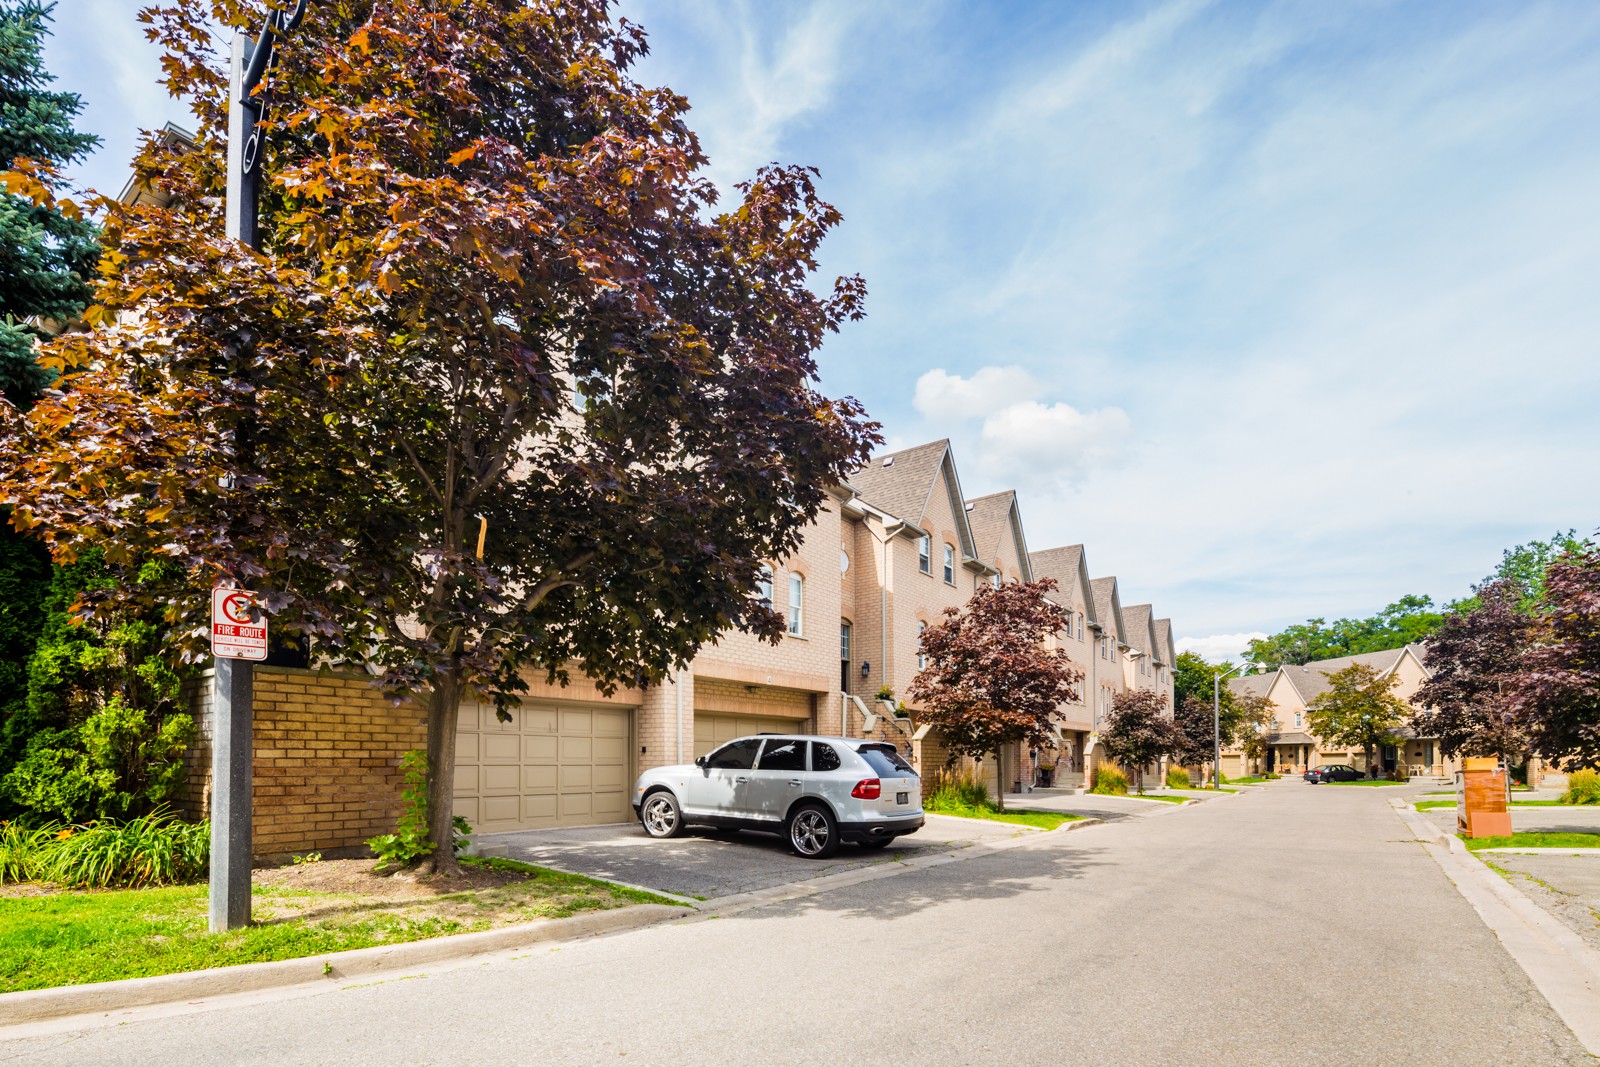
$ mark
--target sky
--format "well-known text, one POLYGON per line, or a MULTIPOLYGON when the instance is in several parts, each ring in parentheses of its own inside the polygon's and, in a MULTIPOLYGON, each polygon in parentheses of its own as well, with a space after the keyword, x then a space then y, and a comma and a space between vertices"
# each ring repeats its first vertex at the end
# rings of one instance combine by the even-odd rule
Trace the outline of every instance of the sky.
MULTIPOLYGON (((1016 488, 1031 549, 1083 542, 1092 575, 1118 575, 1123 604, 1151 602, 1187 647, 1213 658, 1238 652, 1247 639, 1311 617, 1367 616, 1407 593, 1459 598, 1515 543, 1600 525, 1600 6, 1593 3, 1413 2, 906 2, 625 0, 619 11, 649 31, 653 48, 634 76, 684 94, 724 196, 765 162, 809 163, 845 220, 823 249, 822 280, 859 271, 868 283, 867 318, 830 339, 819 356, 823 390, 860 398, 895 448, 950 437, 966 495, 1016 488)), ((134 0, 59 0, 47 59, 62 87, 84 95, 82 126, 105 140, 77 177, 105 191, 120 189, 139 129, 188 118, 157 84, 157 56, 133 20, 134 0)))

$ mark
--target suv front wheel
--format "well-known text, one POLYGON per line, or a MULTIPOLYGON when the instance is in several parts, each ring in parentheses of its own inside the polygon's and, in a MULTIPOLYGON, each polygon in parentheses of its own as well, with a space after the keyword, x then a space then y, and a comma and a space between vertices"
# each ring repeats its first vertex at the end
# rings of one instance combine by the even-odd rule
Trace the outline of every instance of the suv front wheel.
POLYGON ((804 857, 818 859, 830 857, 837 849, 839 844, 836 822, 830 812, 818 805, 805 805, 795 810, 789 819, 788 836, 792 847, 796 853, 804 857))
POLYGON ((661 790, 646 796, 640 811, 641 824, 648 836, 658 839, 672 838, 679 835, 683 829, 683 821, 680 809, 675 799, 669 791, 661 790))

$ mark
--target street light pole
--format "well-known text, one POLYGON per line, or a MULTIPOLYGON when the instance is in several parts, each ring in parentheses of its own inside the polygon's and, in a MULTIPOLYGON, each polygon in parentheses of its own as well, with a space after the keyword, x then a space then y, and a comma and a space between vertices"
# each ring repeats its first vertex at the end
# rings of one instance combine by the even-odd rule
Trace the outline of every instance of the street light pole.
POLYGON ((1220 789, 1220 681, 1229 675, 1244 669, 1247 664, 1241 664, 1224 672, 1213 672, 1214 696, 1213 703, 1214 739, 1213 789, 1220 789))
MULTIPOLYGON (((208 909, 209 927, 214 933, 250 925, 253 794, 253 661, 219 654, 214 659, 212 707, 210 868, 208 909)), ((225 235, 259 251, 258 215, 264 105, 252 95, 271 66, 276 39, 299 26, 310 0, 298 0, 292 10, 271 10, 254 45, 242 34, 236 34, 232 45, 226 170, 225 235)))

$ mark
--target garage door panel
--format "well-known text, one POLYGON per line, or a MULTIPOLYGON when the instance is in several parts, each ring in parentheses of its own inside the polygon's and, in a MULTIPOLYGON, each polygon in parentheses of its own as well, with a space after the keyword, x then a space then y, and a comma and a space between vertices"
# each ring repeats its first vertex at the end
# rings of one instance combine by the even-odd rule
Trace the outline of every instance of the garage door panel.
POLYGON ((484 762, 516 763, 520 761, 521 747, 519 739, 512 735, 500 735, 486 734, 479 737, 479 759, 484 762))
POLYGON ((521 769, 515 765, 484 765, 481 769, 482 794, 515 794, 520 792, 521 778, 521 769))
POLYGON ((553 735, 536 736, 528 735, 521 738, 522 752, 522 762, 527 763, 543 763, 553 765, 559 761, 559 738, 553 735))
POLYGON ((629 790, 632 782, 632 709, 600 708, 531 704, 515 711, 512 724, 492 723, 493 706, 464 705, 457 742, 456 811, 483 832, 619 821, 631 818, 629 790))

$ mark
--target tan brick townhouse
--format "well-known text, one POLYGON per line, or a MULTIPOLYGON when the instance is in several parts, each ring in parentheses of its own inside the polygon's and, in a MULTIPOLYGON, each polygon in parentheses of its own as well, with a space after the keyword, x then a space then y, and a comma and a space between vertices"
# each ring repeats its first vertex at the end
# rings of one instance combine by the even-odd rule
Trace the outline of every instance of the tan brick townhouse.
MULTIPOLYGON (((948 608, 960 608, 981 584, 1056 576, 1073 627, 1056 638, 1085 672, 1083 700, 1061 709, 1061 742, 1042 753, 1003 753, 1006 784, 1032 781, 1037 764, 1066 768, 1066 786, 1093 755, 1094 710, 1108 710, 1110 695, 1130 684, 1128 653, 1152 637, 1128 643, 1114 578, 1098 597, 1089 580, 1081 546, 1030 555, 1015 493, 965 500, 949 442, 942 440, 876 457, 832 493, 792 557, 771 561, 759 591, 787 623, 777 646, 735 631, 706 647, 684 671, 659 686, 602 695, 577 672, 565 690, 533 678, 528 695, 510 723, 498 722, 492 707, 464 704, 457 738, 456 809, 481 833, 622 821, 631 818, 629 789, 641 769, 690 760, 733 736, 764 731, 798 731, 878 737, 896 743, 925 771, 944 765, 948 753, 934 733, 918 726, 904 695, 919 667, 918 636, 948 608)), ((391 828, 399 810, 399 754, 425 746, 424 715, 412 704, 391 705, 360 674, 257 667, 255 832, 261 854, 358 848, 365 838, 391 828)), ((190 756, 196 785, 190 810, 204 811, 206 684, 204 679, 195 693, 203 737, 190 756)), ((1164 666, 1171 654, 1139 648, 1164 666)))

